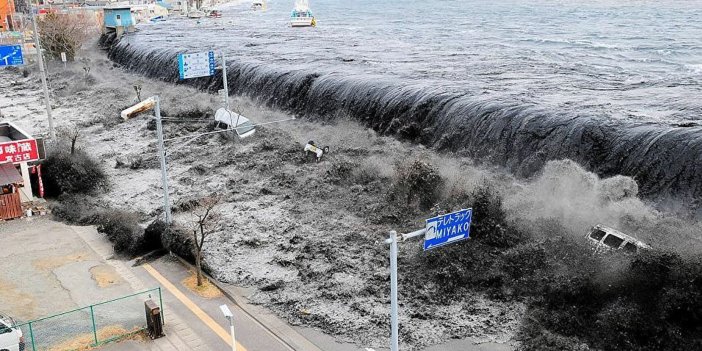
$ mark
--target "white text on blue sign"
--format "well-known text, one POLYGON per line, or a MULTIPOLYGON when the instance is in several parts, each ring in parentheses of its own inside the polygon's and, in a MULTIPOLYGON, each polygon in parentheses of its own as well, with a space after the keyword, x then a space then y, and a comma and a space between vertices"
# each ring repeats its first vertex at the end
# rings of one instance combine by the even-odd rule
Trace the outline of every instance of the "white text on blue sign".
POLYGON ((426 220, 426 228, 424 246, 425 250, 470 238, 470 228, 472 217, 472 209, 463 209, 463 210, 432 218, 426 220))

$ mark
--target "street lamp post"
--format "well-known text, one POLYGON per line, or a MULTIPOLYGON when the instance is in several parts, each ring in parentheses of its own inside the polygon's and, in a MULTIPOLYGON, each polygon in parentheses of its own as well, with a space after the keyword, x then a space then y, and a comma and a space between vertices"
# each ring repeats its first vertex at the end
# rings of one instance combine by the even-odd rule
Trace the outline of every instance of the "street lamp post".
POLYGON ((230 326, 230 330, 232 341, 232 351, 236 351, 236 343, 234 326, 233 319, 233 315, 232 313, 226 304, 220 306, 220 308, 224 316, 229 320, 230 326))
POLYGON ((165 222, 170 225, 172 220, 168 187, 168 178, 163 133, 163 129, 160 108, 160 97, 155 95, 121 112, 122 118, 126 120, 131 116, 140 112, 144 112, 153 109, 155 113, 155 117, 157 130, 158 144, 158 153, 160 161, 162 181, 162 185, 164 196, 164 210, 165 222))
POLYGON ((32 13, 31 15, 34 34, 34 38, 39 68, 43 87, 44 97, 49 126, 50 137, 52 140, 52 142, 56 142, 56 135, 55 133, 51 106, 47 80, 43 59, 41 46, 39 36, 36 19, 36 14, 34 13, 34 9, 32 9, 32 13))

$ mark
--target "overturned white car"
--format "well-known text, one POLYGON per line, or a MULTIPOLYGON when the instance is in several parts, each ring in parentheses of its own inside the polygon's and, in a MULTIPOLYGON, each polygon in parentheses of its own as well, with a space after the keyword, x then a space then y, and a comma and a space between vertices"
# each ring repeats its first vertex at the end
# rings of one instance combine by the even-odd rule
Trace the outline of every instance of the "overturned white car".
POLYGON ((637 239, 612 228, 598 224, 591 228, 586 237, 596 252, 602 252, 612 250, 622 250, 628 253, 636 253, 642 250, 646 250, 651 249, 651 246, 637 239))
POLYGON ((314 155, 317 163, 321 160, 322 156, 329 153, 329 148, 330 147, 326 146, 322 148, 317 146, 314 141, 308 141, 304 148, 305 155, 309 158, 310 155, 314 155))
POLYGON ((231 129, 235 130, 238 136, 243 139, 250 136, 254 134, 256 130, 255 127, 251 121, 245 117, 235 112, 228 110, 224 108, 219 108, 215 114, 215 120, 220 126, 224 125, 227 129, 231 129))

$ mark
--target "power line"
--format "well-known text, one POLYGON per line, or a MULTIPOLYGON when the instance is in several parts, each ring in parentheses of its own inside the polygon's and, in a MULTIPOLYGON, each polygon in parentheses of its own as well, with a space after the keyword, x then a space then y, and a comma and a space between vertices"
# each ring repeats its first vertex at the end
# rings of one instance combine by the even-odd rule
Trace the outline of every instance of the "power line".
POLYGON ((226 130, 216 131, 204 133, 193 135, 183 136, 170 138, 168 139, 164 139, 164 142, 177 140, 189 138, 196 138, 202 136, 232 131, 230 130, 235 129, 243 129, 265 125, 275 123, 283 122, 293 120, 295 120, 295 117, 292 118, 261 123, 252 125, 237 127, 232 127, 226 130))

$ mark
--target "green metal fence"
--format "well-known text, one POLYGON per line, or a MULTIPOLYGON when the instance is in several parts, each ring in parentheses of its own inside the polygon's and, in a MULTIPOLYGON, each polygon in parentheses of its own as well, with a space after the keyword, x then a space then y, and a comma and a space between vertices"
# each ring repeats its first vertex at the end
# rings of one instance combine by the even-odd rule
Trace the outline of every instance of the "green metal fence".
POLYGON ((143 331, 146 327, 145 301, 151 299, 158 302, 161 309, 161 315, 163 320, 163 306, 161 288, 159 287, 50 316, 15 325, 22 330, 26 345, 25 350, 30 351, 71 351, 96 346, 143 331))

